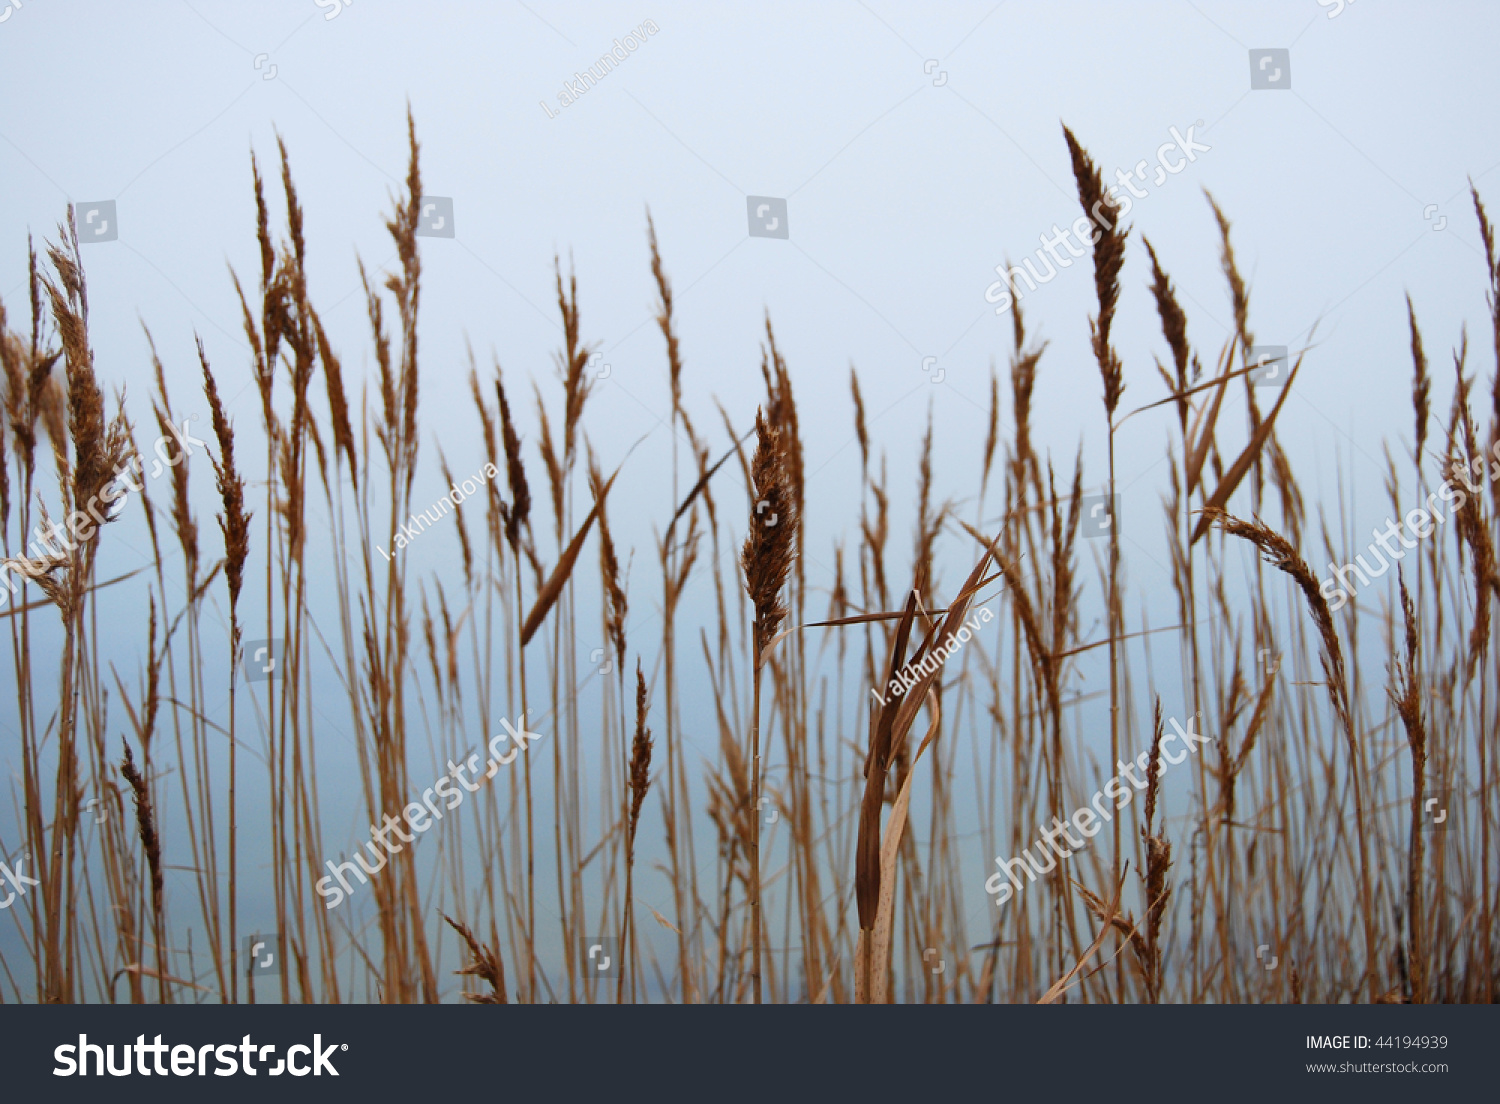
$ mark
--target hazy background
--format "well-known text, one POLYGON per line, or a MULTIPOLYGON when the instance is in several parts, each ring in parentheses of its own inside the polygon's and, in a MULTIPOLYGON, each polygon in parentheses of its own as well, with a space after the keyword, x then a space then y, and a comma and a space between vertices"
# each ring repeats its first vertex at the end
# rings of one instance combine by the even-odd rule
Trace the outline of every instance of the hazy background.
MULTIPOLYGON (((285 139, 306 217, 312 292, 355 394, 372 364, 356 258, 377 272, 394 261, 382 221, 405 173, 407 104, 416 120, 425 193, 453 199, 456 238, 423 238, 420 507, 439 496, 435 445, 462 479, 483 463, 467 386, 467 347, 503 363, 528 450, 536 439, 530 377, 557 410, 550 355, 562 342, 552 286, 554 254, 577 267, 583 333, 609 364, 584 417, 589 440, 610 468, 645 434, 610 501, 618 543, 634 550, 631 639, 659 641, 653 538, 670 516, 668 390, 644 229, 649 205, 677 296, 686 405, 717 456, 729 444, 714 398, 744 431, 762 394, 758 348, 768 310, 794 381, 806 441, 809 588, 831 585, 834 540, 853 534, 858 466, 847 380, 858 367, 872 435, 890 459, 896 585, 905 574, 921 431, 931 410, 937 495, 972 503, 986 424, 990 362, 1009 355, 1012 323, 983 300, 1002 258, 1018 263, 1080 212, 1059 123, 1066 121, 1111 180, 1192 124, 1210 151, 1135 202, 1115 342, 1125 365, 1124 411, 1163 397, 1152 356, 1165 358, 1139 235, 1151 238, 1188 314, 1190 337, 1210 368, 1232 320, 1206 187, 1232 220, 1239 265, 1251 285, 1251 327, 1259 342, 1303 348, 1316 321, 1318 338, 1277 429, 1308 495, 1312 531, 1342 472, 1362 532, 1384 521, 1382 440, 1411 442, 1410 359, 1403 294, 1412 293, 1435 369, 1434 410, 1445 413, 1452 389, 1448 350, 1466 319, 1477 338, 1470 366, 1489 378, 1483 262, 1467 181, 1500 213, 1494 48, 1500 10, 1488 3, 1352 3, 1280 2, 671 4, 280 2, 11 3, 0 34, 0 296, 18 329, 25 313, 26 233, 52 240, 69 202, 116 201, 119 240, 85 245, 93 341, 105 386, 124 388, 148 448, 150 368, 142 321, 154 334, 179 413, 206 416, 191 338, 201 334, 234 421, 253 441, 260 416, 228 267, 252 284, 258 275, 249 159, 256 152, 279 225, 276 134, 285 139), (648 18, 660 30, 569 108, 557 104, 565 83, 648 18), (746 195, 787 198, 789 241, 748 237, 746 195), (1290 90, 1250 91, 1250 49, 1290 48, 1290 90)), ((1034 402, 1034 436, 1065 476, 1081 446, 1087 490, 1104 481, 1103 407, 1085 321, 1095 301, 1087 258, 1023 299, 1032 340, 1048 339, 1034 402)), ((1137 416, 1118 435, 1122 531, 1130 618, 1168 592, 1159 507, 1171 413, 1137 416)), ((363 840, 352 776, 346 804, 320 773, 329 854, 363 840)), ((104 578, 150 561, 143 526, 110 529, 104 578)), ((434 531, 411 545, 411 571, 455 576, 457 541, 434 531)), ((192 476, 201 529, 213 548, 211 472, 200 462, 192 476)), ((683 710, 706 758, 717 742, 690 689, 683 710)), ((1082 542, 1085 608, 1100 609, 1090 543, 1082 542)), ((974 923, 986 924, 982 856, 974 864, 974 923)), ((1231 391, 1221 425, 1242 426, 1242 397, 1231 391)), ((337 719, 319 749, 339 757, 337 719)), ((139 646, 125 636, 120 661, 130 670, 139 646)), ((689 602, 712 593, 702 567, 689 602)), ((5 742, 7 769, 20 771, 15 740, 5 742)))

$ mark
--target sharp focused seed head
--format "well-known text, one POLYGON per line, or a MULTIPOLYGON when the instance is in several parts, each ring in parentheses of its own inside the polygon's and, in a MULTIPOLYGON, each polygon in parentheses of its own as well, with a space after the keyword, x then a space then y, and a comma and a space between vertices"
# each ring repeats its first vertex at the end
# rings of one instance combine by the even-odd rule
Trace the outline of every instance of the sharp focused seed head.
POLYGON ((750 515, 750 531, 740 556, 747 592, 755 609, 758 663, 760 649, 774 637, 787 613, 782 594, 792 562, 792 540, 796 525, 796 513, 788 472, 788 459, 781 430, 766 419, 763 411, 758 409, 756 424, 757 444, 751 467, 751 476, 755 502, 750 515))
POLYGON ((1119 274, 1123 264, 1125 239, 1129 231, 1119 225, 1118 205, 1111 198, 1100 171, 1069 129, 1064 125, 1064 134, 1069 150, 1079 197, 1086 216, 1093 220, 1097 239, 1094 244, 1095 282, 1099 313, 1090 323, 1094 353, 1100 368, 1104 386, 1104 402, 1107 414, 1112 419, 1124 388, 1122 366, 1110 343, 1110 333, 1119 297, 1119 274))

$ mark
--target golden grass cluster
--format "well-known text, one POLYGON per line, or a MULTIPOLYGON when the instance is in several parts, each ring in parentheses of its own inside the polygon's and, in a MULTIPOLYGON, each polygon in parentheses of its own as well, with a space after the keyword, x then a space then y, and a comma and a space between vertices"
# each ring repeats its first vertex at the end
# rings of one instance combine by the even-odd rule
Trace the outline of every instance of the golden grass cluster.
MULTIPOLYGON (((647 238, 671 401, 672 495, 657 502, 659 589, 631 595, 606 504, 614 482, 588 443, 591 379, 576 277, 555 266, 560 397, 470 364, 475 449, 506 476, 454 510, 463 577, 420 577, 367 551, 410 509, 421 456, 419 155, 409 118, 410 171, 389 221, 396 269, 362 276, 375 371, 356 395, 309 294, 304 218, 284 146, 279 151, 286 231, 277 239, 259 166, 251 160, 260 273, 236 288, 251 360, 229 370, 195 349, 213 427, 217 542, 197 525, 188 463, 138 495, 153 560, 136 573, 105 578, 109 533, 31 556, 34 527, 117 491, 114 473, 137 449, 123 394, 109 408, 89 335, 87 285, 71 220, 30 268, 29 325, 16 329, 0 303, 0 495, 6 569, 28 586, 8 604, 20 772, 18 842, 43 884, 10 911, 26 959, 3 961, 6 998, 49 1002, 255 1000, 238 948, 249 887, 269 886, 283 1001, 437 1002, 456 973, 470 1002, 1494 1001, 1500 649, 1493 648, 1498 484, 1470 497, 1448 531, 1417 546, 1397 577, 1332 610, 1309 563, 1344 562, 1361 542, 1346 513, 1312 515, 1274 428, 1302 361, 1264 414, 1249 380, 1250 301, 1223 212, 1213 205, 1236 330, 1220 350, 1199 352, 1162 257, 1143 240, 1166 356, 1153 376, 1112 345, 1131 228, 1112 224, 1095 243, 1096 312, 1089 320, 1113 490, 1115 434, 1128 418, 1159 419, 1168 433, 1163 514, 1176 618, 1130 627, 1117 527, 1092 566, 1078 549, 1084 471, 1057 470, 1031 414, 1050 365, 1016 306, 1007 382, 992 370, 988 428, 969 497, 941 498, 930 417, 917 471, 911 560, 891 551, 894 492, 868 431, 858 373, 850 377, 860 482, 854 544, 834 546, 832 572, 808 579, 804 456, 792 372, 766 319, 760 409, 717 412, 732 447, 717 459, 683 403, 684 362, 671 284, 648 215, 647 238), (331 781, 317 771, 334 733, 355 747, 358 800, 372 822, 400 816, 428 757, 441 763, 518 710, 547 717, 548 740, 437 832, 421 863, 405 848, 368 887, 363 925, 311 893, 325 860, 352 847, 323 819, 331 781), (1006 910, 981 896, 992 856, 1009 855, 1142 748, 1151 749, 1144 802, 1006 910), (1159 772, 1164 697, 1216 742, 1176 775, 1159 772), (244 370, 258 389, 262 457, 238 443, 220 394, 244 370), (246 689, 238 672, 246 631, 285 641, 279 679, 246 689), (119 668, 120 631, 97 617, 101 601, 133 601, 146 613, 135 673, 119 668), (978 604, 995 606, 997 633, 924 674, 978 604), (619 981, 603 986, 574 950, 600 932, 620 937, 619 981), (1107 696, 1109 764, 1081 706, 1107 696), (1428 834, 1428 795, 1447 795, 1448 832, 1428 834), (523 443, 512 403, 534 401, 539 434, 523 443), (611 658, 597 678, 576 659, 597 638, 611 658), (1084 669, 1107 662, 1108 688, 1085 693, 1084 669), (900 677, 910 691, 872 703, 868 690, 900 677), (955 555, 972 568, 956 587, 940 577, 955 555), (747 508, 721 509, 734 484, 736 460, 747 508), (1230 426, 1231 391, 1244 397, 1245 425, 1230 426), (581 553, 598 537, 597 587, 581 553), (1256 945, 1267 944, 1286 969, 1266 971, 1256 945), (1105 616, 1087 614, 1092 569, 1105 616), (1122 410, 1126 380, 1150 402, 1122 410)), ((1464 340, 1454 352, 1450 414, 1433 425, 1434 378, 1408 297, 1414 439, 1386 476, 1397 517, 1459 461, 1493 450, 1500 435, 1500 384, 1485 430, 1464 340)), ((1064 138, 1084 211, 1112 211, 1096 163, 1066 127, 1064 138)), ((1492 229, 1476 192, 1495 351, 1500 364, 1500 274, 1492 229)), ((178 416, 153 345, 153 415, 164 434, 178 416)))

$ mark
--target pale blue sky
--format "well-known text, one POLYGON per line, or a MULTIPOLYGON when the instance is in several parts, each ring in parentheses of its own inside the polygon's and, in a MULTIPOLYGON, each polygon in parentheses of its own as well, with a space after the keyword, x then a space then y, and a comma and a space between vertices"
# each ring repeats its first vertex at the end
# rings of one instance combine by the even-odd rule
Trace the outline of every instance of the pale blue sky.
MULTIPOLYGON (((85 246, 98 372, 110 386, 128 386, 138 424, 148 423, 149 362, 140 321, 152 327, 181 411, 201 409, 191 335, 201 333, 239 427, 252 435, 259 416, 226 263, 250 280, 257 270, 249 152, 274 180, 276 131, 286 140, 305 212, 313 293, 352 382, 367 378, 370 356, 355 257, 377 270, 393 258, 381 221, 405 171, 405 105, 415 114, 426 193, 453 199, 455 237, 423 239, 422 410, 425 450, 440 441, 456 474, 481 465, 465 381, 467 340, 485 363, 492 348, 516 383, 523 434, 534 442, 535 413, 521 380, 535 375, 556 410, 550 355, 561 339, 551 289, 553 253, 576 263, 585 339, 601 344, 610 372, 591 398, 584 424, 607 466, 649 432, 611 501, 619 542, 635 550, 644 619, 654 531, 669 517, 666 371, 644 236, 649 205, 678 297, 686 403, 717 455, 727 441, 713 398, 746 428, 761 395, 758 344, 769 309, 801 403, 808 476, 808 584, 830 585, 833 541, 853 531, 858 467, 846 377, 858 366, 873 436, 890 455, 896 548, 905 553, 922 422, 932 406, 938 495, 965 498, 976 491, 991 359, 1007 359, 1012 325, 983 299, 1003 258, 1018 262, 1080 213, 1059 122, 1066 121, 1112 180, 1191 125, 1208 150, 1135 203, 1115 341, 1125 365, 1124 411, 1162 397, 1152 355, 1164 357, 1140 236, 1148 235, 1180 291, 1193 341, 1210 367, 1231 319, 1206 187, 1231 219, 1240 267, 1252 285, 1251 326, 1261 343, 1303 347, 1316 320, 1319 338, 1279 425, 1310 499, 1333 502, 1335 466, 1362 489, 1355 510, 1363 528, 1384 521, 1382 440, 1410 442, 1409 356, 1403 294, 1411 291, 1438 375, 1434 409, 1448 408, 1448 351, 1467 319, 1481 378, 1490 378, 1482 261, 1467 178, 1500 216, 1500 137, 1493 56, 1500 16, 1494 4, 1355 1, 1331 19, 1332 0, 1023 3, 613 4, 322 2, 11 3, 0 34, 0 293, 16 325, 24 311, 25 234, 51 238, 68 201, 115 201, 119 240, 85 246), (660 30, 570 107, 557 104, 565 83, 648 18, 660 30), (788 240, 747 237, 746 195, 787 199, 788 240), (1251 48, 1290 49, 1290 89, 1251 91, 1251 48)), ((1023 300, 1031 334, 1049 341, 1034 404, 1035 437, 1066 471, 1081 442, 1090 490, 1104 479, 1100 384, 1087 345, 1093 274, 1081 261, 1023 300)), ((1119 434, 1122 531, 1134 602, 1167 585, 1159 509, 1172 416, 1165 411, 1135 418, 1119 434)), ((431 537, 408 552, 417 571, 452 570, 455 544, 431 537)), ((139 565, 143 536, 110 531, 119 571, 139 565)), ((207 470, 194 483, 203 531, 214 506, 207 470)), ((434 465, 414 498, 430 503, 439 493, 434 465)), ((1239 396, 1223 422, 1241 425, 1239 396)))
MULTIPOLYGON (((1213 148, 1137 203, 1118 334, 1131 406, 1160 396, 1150 357, 1161 349, 1138 236, 1149 235, 1182 292, 1194 340, 1211 356, 1230 319, 1204 186, 1232 218, 1241 266, 1252 283, 1252 327, 1264 343, 1300 345, 1321 315, 1320 345, 1285 416, 1288 442, 1328 470, 1339 448, 1359 479, 1377 478, 1378 439, 1410 421, 1387 400, 1405 394, 1408 364, 1400 295, 1409 287, 1437 352, 1482 318, 1481 263, 1465 177, 1485 190, 1500 154, 1485 52, 1498 14, 1483 4, 1353 3, 1334 20, 1313 0, 1266 3, 1035 4, 663 6, 352 3, 331 20, 314 2, 87 4, 32 0, 0 24, 0 77, 11 109, 0 123, 0 295, 19 309, 26 230, 48 236, 67 201, 116 200, 121 238, 88 249, 95 342, 105 378, 146 390, 143 318, 158 337, 172 378, 189 370, 193 328, 225 375, 243 371, 245 354, 225 265, 254 272, 248 152, 274 162, 273 128, 286 138, 307 215, 315 296, 355 374, 367 352, 354 257, 376 267, 391 256, 379 219, 403 170, 405 102, 416 114, 427 192, 454 198, 457 237, 425 242, 424 412, 460 403, 464 339, 518 373, 544 372, 559 334, 549 296, 553 252, 577 261, 586 337, 602 344, 612 373, 597 392, 590 434, 608 458, 653 425, 664 450, 665 383, 644 246, 644 209, 650 204, 679 298, 687 399, 712 434, 711 395, 745 421, 759 393, 756 350, 763 309, 772 312, 803 402, 829 414, 808 425, 813 504, 837 505, 851 473, 847 364, 859 366, 877 435, 891 444, 893 472, 908 470, 928 399, 945 427, 938 471, 967 476, 983 423, 988 358, 1007 351, 1010 326, 982 301, 997 262, 1031 253, 1040 235, 1078 215, 1059 120, 1067 120, 1111 178, 1199 119, 1197 139, 1213 148), (555 102, 566 81, 648 17, 661 31, 567 110, 555 102), (746 238, 745 194, 788 197, 790 240, 746 238), (1291 90, 1250 92, 1247 47, 1290 46, 1291 90), (945 378, 933 387, 921 365, 931 355, 945 378)), ((1082 435, 1089 470, 1098 471, 1097 382, 1085 350, 1093 281, 1080 263, 1023 303, 1034 332, 1051 340, 1036 404, 1044 442, 1066 457, 1082 435)), ((1123 486, 1157 462, 1160 419, 1139 418, 1125 432, 1123 486)), ((228 388, 243 423, 254 411, 244 385, 228 388)))

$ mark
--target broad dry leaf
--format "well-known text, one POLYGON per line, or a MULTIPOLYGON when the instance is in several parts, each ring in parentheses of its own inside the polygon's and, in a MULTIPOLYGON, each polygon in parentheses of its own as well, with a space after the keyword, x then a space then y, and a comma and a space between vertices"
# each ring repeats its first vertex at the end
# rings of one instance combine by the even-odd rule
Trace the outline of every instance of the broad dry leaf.
POLYGON ((888 972, 892 950, 891 939, 894 918, 896 870, 901 838, 905 827, 911 787, 917 763, 938 732, 941 714, 936 694, 929 689, 926 694, 932 719, 926 734, 920 744, 895 802, 884 836, 881 849, 881 876, 879 900, 871 944, 872 961, 870 1003, 886 1004, 888 972))
POLYGON ((552 574, 540 592, 522 627, 521 644, 523 648, 527 645, 560 595, 563 587, 566 583, 589 531, 598 513, 600 503, 607 495, 619 472, 618 468, 604 486, 599 498, 564 552, 552 574))
POLYGON ((1190 544, 1196 543, 1211 525, 1214 512, 1222 509, 1254 462, 1271 433, 1276 419, 1288 396, 1302 360, 1300 355, 1280 392, 1275 404, 1256 430, 1244 450, 1226 473, 1219 485, 1201 510, 1199 520, 1191 537, 1190 544))

